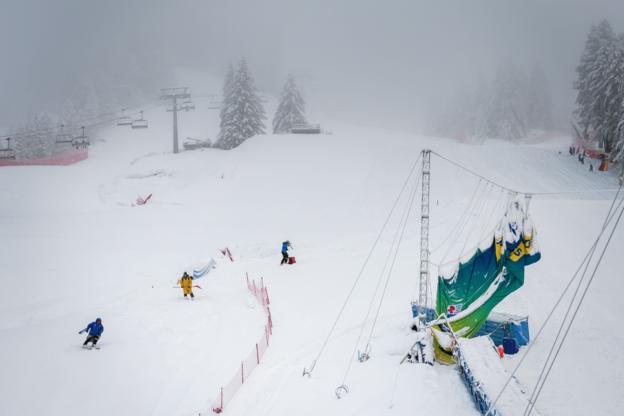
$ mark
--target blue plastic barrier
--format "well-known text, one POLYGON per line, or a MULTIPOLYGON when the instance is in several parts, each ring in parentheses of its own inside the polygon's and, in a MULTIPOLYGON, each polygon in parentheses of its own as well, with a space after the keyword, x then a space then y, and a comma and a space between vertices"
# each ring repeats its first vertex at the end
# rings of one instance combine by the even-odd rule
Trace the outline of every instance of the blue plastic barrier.
MULTIPOLYGON (((514 315, 492 312, 476 336, 489 335, 496 345, 503 345, 503 338, 514 338, 518 346, 526 346, 530 340, 529 333, 528 317, 522 317, 514 315)), ((430 321, 437 318, 435 311, 431 308, 425 308, 426 321, 430 321)), ((418 306, 412 303, 412 313, 415 318, 418 314, 418 306)))

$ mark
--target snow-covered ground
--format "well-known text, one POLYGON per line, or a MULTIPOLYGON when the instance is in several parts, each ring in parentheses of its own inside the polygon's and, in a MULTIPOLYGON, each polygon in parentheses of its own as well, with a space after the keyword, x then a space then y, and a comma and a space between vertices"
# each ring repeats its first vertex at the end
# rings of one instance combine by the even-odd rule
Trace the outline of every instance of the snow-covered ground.
MULTIPOLYGON (((151 127, 140 132, 111 126, 91 147, 89 160, 67 167, 13 167, 0 169, 0 285, 0 415, 146 414, 175 415, 207 414, 221 384, 226 384, 263 330, 264 312, 245 288, 244 274, 263 279, 269 288, 274 324, 272 343, 263 361, 225 409, 231 415, 411 415, 422 412, 440 415, 477 415, 474 407, 454 367, 398 365, 412 341, 410 304, 417 296, 419 227, 418 208, 412 214, 372 339, 371 361, 348 365, 398 221, 392 220, 310 378, 300 376, 317 355, 411 167, 423 148, 430 148, 502 184, 521 191, 570 193, 536 196, 530 206, 544 258, 527 270, 526 285, 496 308, 500 311, 530 316, 531 331, 535 331, 596 236, 613 194, 616 183, 612 175, 589 171, 567 154, 567 138, 526 146, 493 141, 478 146, 462 145, 455 141, 345 125, 315 116, 333 135, 259 135, 231 152, 212 149, 171 154, 171 115, 159 107, 146 112, 151 127), (217 257, 218 267, 201 280, 195 301, 185 301, 174 285, 185 267, 208 261, 217 257), (78 331, 99 315, 105 327, 100 350, 85 351, 78 331), (297 265, 280 267, 280 243, 288 238, 293 244, 297 265), (218 248, 230 246, 236 261, 232 264, 218 257, 218 248), (154 194, 146 206, 131 207, 138 195, 154 194), (351 392, 338 401, 333 390, 344 382, 351 392)), ((624 413, 624 364, 619 352, 624 338, 616 329, 622 283, 618 255, 624 245, 624 233, 618 232, 537 406, 543 415, 624 413)), ((433 263, 452 260, 485 234, 496 218, 486 217, 466 227, 467 240, 445 239, 455 228, 479 181, 433 155, 432 161, 431 242, 433 263)), ((207 109, 208 99, 197 98, 195 112, 180 114, 181 137, 215 137, 219 111, 207 109)), ((552 323, 519 373, 520 383, 530 388, 556 330, 552 323)), ((496 212, 500 191, 481 185, 481 212, 496 212)), ((366 338, 372 322, 370 318, 363 329, 366 338)), ((517 356, 503 363, 510 369, 517 356)))

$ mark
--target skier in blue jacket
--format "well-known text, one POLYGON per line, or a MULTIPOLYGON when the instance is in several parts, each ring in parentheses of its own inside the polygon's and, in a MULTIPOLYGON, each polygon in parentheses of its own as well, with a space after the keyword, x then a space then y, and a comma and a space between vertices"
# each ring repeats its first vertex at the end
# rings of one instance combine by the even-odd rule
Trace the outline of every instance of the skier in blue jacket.
POLYGON ((104 330, 101 318, 98 317, 95 321, 90 323, 87 327, 79 332, 79 334, 86 332, 88 332, 88 336, 83 344, 86 347, 89 342, 91 342, 93 347, 95 346, 100 337, 104 330))
POLYGON ((280 265, 287 264, 288 262, 289 257, 288 254, 288 250, 291 246, 291 244, 287 239, 286 241, 282 243, 282 248, 281 250, 283 258, 280 264, 280 265))

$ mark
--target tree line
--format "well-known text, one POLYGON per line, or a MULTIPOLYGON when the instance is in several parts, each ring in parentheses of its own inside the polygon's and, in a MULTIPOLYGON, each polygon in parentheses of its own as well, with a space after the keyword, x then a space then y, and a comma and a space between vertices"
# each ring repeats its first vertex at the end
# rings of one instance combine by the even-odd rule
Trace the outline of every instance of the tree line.
MULTIPOLYGON (((266 117, 264 108, 259 94, 246 62, 243 58, 235 69, 231 64, 226 75, 223 87, 223 100, 220 112, 220 130, 214 147, 228 150, 238 146, 248 139, 256 135, 265 133, 265 123, 266 117)), ((294 125, 306 123, 305 110, 305 103, 296 85, 293 77, 289 76, 281 93, 278 106, 273 118, 272 129, 274 134, 289 133, 294 125)))

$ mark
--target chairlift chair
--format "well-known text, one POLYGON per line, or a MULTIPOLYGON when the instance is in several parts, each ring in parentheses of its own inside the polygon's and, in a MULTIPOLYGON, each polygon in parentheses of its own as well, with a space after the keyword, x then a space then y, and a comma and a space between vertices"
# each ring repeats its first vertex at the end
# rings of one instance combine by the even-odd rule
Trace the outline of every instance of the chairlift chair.
POLYGON ((135 129, 144 128, 148 128, 148 122, 143 117, 143 111, 140 111, 141 117, 138 119, 133 120, 131 124, 131 128, 135 129))
POLYGON ((11 148, 10 143, 11 139, 9 136, 7 139, 6 137, 7 144, 6 148, 2 149, 0 149, 0 160, 15 160, 16 158, 16 154, 15 150, 11 148))
POLYGON ((55 143, 58 144, 71 143, 74 141, 73 140, 69 134, 65 131, 64 130, 64 126, 65 125, 61 124, 58 133, 56 134, 55 143))
POLYGON ((188 99, 182 103, 181 109, 186 110, 184 111, 194 110, 195 108, 195 106, 192 100, 188 99))
POLYGON ((72 146, 77 149, 83 148, 87 148, 90 144, 89 138, 85 134, 85 126, 81 127, 81 135, 76 137, 72 139, 72 146))
POLYGON ((123 126, 132 125, 133 121, 131 117, 125 115, 125 109, 122 109, 121 111, 122 113, 121 118, 120 116, 117 120, 117 125, 119 126, 123 126))
POLYGON ((220 109, 222 105, 222 104, 221 100, 218 100, 214 95, 210 95, 210 98, 207 109, 220 109))

